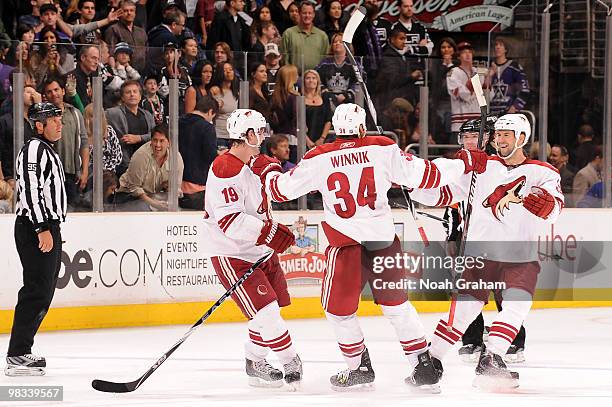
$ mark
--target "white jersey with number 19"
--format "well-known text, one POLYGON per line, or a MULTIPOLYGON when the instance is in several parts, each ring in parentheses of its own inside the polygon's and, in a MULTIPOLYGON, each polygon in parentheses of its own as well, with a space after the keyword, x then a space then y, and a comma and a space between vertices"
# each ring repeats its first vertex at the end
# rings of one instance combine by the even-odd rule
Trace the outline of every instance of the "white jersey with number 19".
POLYGON ((378 136, 370 136, 362 138, 337 139, 334 143, 321 145, 307 152, 299 164, 289 172, 282 174, 275 172, 269 173, 266 178, 266 191, 273 201, 280 202, 294 199, 311 191, 320 191, 323 198, 325 220, 323 227, 331 246, 337 246, 368 241, 393 241, 395 234, 393 219, 387 197, 387 192, 394 183, 414 188, 437 188, 458 179, 464 172, 464 163, 460 160, 439 159, 432 161, 423 160, 410 154, 404 153, 390 138, 378 136))

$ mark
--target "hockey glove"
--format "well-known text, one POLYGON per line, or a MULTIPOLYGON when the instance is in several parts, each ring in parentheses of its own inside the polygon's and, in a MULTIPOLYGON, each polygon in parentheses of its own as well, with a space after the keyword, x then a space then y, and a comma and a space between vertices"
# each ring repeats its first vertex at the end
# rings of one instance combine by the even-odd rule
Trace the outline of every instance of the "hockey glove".
POLYGON ((265 220, 259 236, 255 245, 266 245, 278 253, 282 253, 289 247, 294 244, 295 240, 294 236, 291 230, 286 226, 270 220, 265 220))
POLYGON ((483 173, 486 169, 487 162, 488 158, 487 154, 483 151, 477 150, 470 150, 462 149, 457 152, 456 157, 457 159, 461 159, 464 163, 465 167, 464 173, 467 174, 472 171, 477 172, 475 173, 479 174, 483 173))
POLYGON ((251 170, 255 175, 259 176, 263 183, 265 181, 266 175, 270 172, 274 171, 278 172, 282 172, 282 168, 279 160, 275 158, 268 156, 264 154, 259 154, 255 159, 251 161, 250 166, 251 170))
POLYGON ((525 209, 526 209, 535 215, 543 219, 547 219, 553 210, 555 206, 555 200, 553 196, 547 191, 539 187, 534 186, 531 193, 523 199, 523 205, 525 209))

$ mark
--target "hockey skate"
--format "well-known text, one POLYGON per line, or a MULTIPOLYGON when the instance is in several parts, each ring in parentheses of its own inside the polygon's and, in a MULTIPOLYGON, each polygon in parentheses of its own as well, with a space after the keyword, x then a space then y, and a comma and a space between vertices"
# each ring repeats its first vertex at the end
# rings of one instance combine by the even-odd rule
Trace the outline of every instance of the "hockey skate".
POLYGON ((508 350, 504 356, 504 361, 508 364, 522 363, 525 362, 524 348, 521 348, 514 345, 511 345, 508 350))
POLYGON ((482 350, 482 346, 472 344, 468 344, 461 347, 458 352, 460 358, 463 362, 470 363, 474 363, 478 361, 480 354, 482 350))
POLYGON ((483 334, 482 338, 484 343, 488 342, 488 339, 490 331, 490 326, 485 326, 483 330, 483 334))
POLYGON ((483 350, 481 354, 475 371, 476 376, 473 382, 473 386, 482 389, 491 391, 512 389, 519 387, 519 375, 517 372, 509 371, 501 356, 488 351, 483 345, 483 350))
POLYGON ((6 361, 5 374, 8 376, 41 376, 45 374, 46 362, 45 358, 31 354, 26 354, 19 356, 7 356, 6 361))
POLYGON ((356 370, 346 369, 330 377, 330 381, 333 390, 338 391, 363 390, 373 390, 375 374, 372 368, 367 347, 361 355, 361 361, 359 366, 356 370))
POLYGON ((246 372, 249 377, 248 384, 254 387, 272 387, 277 388, 282 386, 283 373, 269 364, 265 359, 258 361, 253 361, 246 358, 246 372))
POLYGON ((291 361, 283 365, 285 373, 284 378, 285 382, 290 386, 292 390, 299 390, 301 382, 303 376, 302 363, 299 355, 296 355, 291 361))
POLYGON ((405 379, 405 383, 412 387, 416 391, 435 394, 440 393, 440 388, 438 384, 441 376, 433 361, 429 351, 427 351, 418 355, 418 363, 411 376, 410 376, 405 379))

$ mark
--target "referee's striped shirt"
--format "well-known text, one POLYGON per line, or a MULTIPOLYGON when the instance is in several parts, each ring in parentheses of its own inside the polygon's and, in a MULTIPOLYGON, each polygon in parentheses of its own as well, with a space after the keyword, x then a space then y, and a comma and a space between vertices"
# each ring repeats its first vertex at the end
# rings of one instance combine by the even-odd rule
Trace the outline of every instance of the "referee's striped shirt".
POLYGON ((65 175, 59 156, 48 142, 38 137, 32 137, 23 146, 18 156, 16 164, 16 176, 17 192, 16 215, 25 216, 29 218, 36 228, 53 220, 64 222, 67 208, 67 198, 64 184, 65 175))

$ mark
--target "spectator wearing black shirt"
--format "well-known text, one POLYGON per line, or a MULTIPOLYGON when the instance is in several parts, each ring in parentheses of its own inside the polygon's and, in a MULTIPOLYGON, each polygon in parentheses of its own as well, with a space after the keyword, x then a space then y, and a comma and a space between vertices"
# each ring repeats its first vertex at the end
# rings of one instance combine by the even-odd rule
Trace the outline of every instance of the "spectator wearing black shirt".
POLYGON ((92 77, 97 75, 100 59, 100 51, 96 46, 90 45, 82 48, 80 53, 79 62, 75 70, 70 73, 76 77, 77 88, 77 92, 84 106, 92 102, 92 77))
POLYGON ((164 64, 163 54, 165 45, 169 43, 178 44, 180 37, 184 30, 186 18, 185 14, 178 10, 171 10, 165 14, 161 24, 154 27, 148 33, 149 56, 148 57, 148 68, 150 73, 155 73, 160 71, 164 64))
POLYGON ((443 143, 449 142, 454 144, 457 141, 451 139, 451 102, 447 87, 447 75, 450 68, 454 65, 453 58, 457 50, 457 45, 451 37, 446 37, 441 39, 437 48, 437 55, 442 59, 435 59, 431 61, 430 79, 431 97, 431 105, 436 116, 432 123, 436 126, 431 130, 435 137, 443 143))
POLYGON ((164 48, 164 60, 166 65, 162 67, 160 72, 159 91, 160 96, 162 96, 166 105, 167 111, 169 111, 169 85, 172 78, 178 78, 179 105, 179 114, 183 114, 184 108, 185 93, 187 89, 193 83, 186 67, 180 65, 178 61, 180 58, 180 51, 175 43, 168 43, 164 48))
POLYGON ((153 116, 147 111, 139 107, 141 96, 141 88, 139 83, 135 81, 126 81, 122 84, 120 92, 122 105, 108 109, 106 112, 108 123, 113 127, 119 138, 122 150, 122 162, 116 169, 117 175, 120 176, 126 171, 133 153, 142 145, 151 139, 151 129, 156 125, 153 116))
POLYGON ((266 65, 259 63, 254 63, 249 70, 249 80, 250 84, 249 89, 249 108, 258 111, 263 115, 267 122, 270 122, 271 114, 271 109, 269 101, 269 97, 266 84, 267 80, 267 74, 266 65))
MULTIPOLYGON (((573 189, 573 182, 575 175, 574 169, 568 165, 569 155, 567 148, 561 145, 552 145, 551 152, 548 158, 548 162, 558 170, 561 178, 561 187, 563 194, 567 197, 571 196, 573 189)), ((569 206, 567 202, 565 206, 569 206)))
POLYGON ((296 98, 298 94, 295 90, 295 86, 298 78, 298 73, 296 65, 285 65, 278 70, 275 87, 271 100, 272 117, 270 123, 275 133, 284 134, 288 137, 291 152, 289 160, 294 163, 297 162, 297 128, 296 105, 296 98))
POLYGON ((274 22, 278 29, 281 35, 288 28, 293 26, 298 23, 292 19, 290 15, 290 10, 292 7, 292 5, 299 20, 299 8, 297 4, 294 0, 271 0, 268 5, 270 9, 272 21, 274 22))
POLYGON ((326 32, 331 43, 333 35, 343 31, 349 18, 348 14, 343 12, 342 5, 339 0, 323 0, 321 9, 316 13, 316 17, 323 13, 321 19, 316 19, 315 24, 326 32))
POLYGON ((199 100, 209 94, 209 88, 211 85, 214 69, 213 64, 209 61, 205 60, 201 60, 196 63, 191 75, 193 84, 187 90, 185 94, 185 113, 189 113, 193 111, 199 100))
POLYGON ((324 143, 327 135, 331 127, 331 117, 332 113, 329 104, 325 103, 321 95, 321 80, 317 70, 309 70, 304 73, 303 94, 305 98, 306 112, 306 120, 307 132, 306 145, 310 148, 324 143))
POLYGON ((255 62, 263 62, 265 53, 266 45, 270 43, 275 43, 275 41, 279 41, 278 31, 274 23, 270 22, 263 22, 259 24, 256 31, 257 39, 251 50, 249 54, 251 61, 255 62))
POLYGON ((244 0, 226 0, 226 8, 215 16, 208 34, 207 43, 207 48, 212 48, 214 44, 221 41, 227 43, 234 52, 249 51, 251 43, 250 30, 246 22, 238 13, 244 11, 244 0))
POLYGON ((180 45, 181 49, 181 55, 180 59, 179 64, 186 68, 189 73, 193 70, 198 59, 198 44, 195 38, 191 37, 186 38, 182 38, 180 45))
POLYGON ((276 80, 277 73, 281 66, 281 60, 282 58, 278 48, 277 44, 273 43, 267 43, 264 54, 266 68, 267 70, 267 90, 269 94, 272 94, 276 80))
POLYGON ((586 166, 592 159, 596 146, 594 139, 594 130, 592 126, 588 124, 584 124, 578 129, 577 138, 578 145, 575 149, 573 155, 573 161, 570 156, 570 161, 575 168, 579 170, 586 166))
POLYGON ((184 196, 179 199, 179 207, 187 209, 203 210, 204 204, 205 190, 209 169, 217 154, 217 149, 215 128, 213 121, 218 109, 218 102, 208 95, 203 97, 197 102, 195 110, 181 118, 179 122, 179 151, 184 163, 183 177, 181 187, 184 196))
MULTIPOLYGON (((375 25, 376 17, 379 11, 378 6, 374 3, 366 2, 364 6, 366 10, 366 17, 363 22, 359 25, 355 33, 354 38, 352 43, 355 51, 354 55, 363 57, 363 63, 366 74, 370 79, 369 86, 373 86, 376 82, 372 81, 375 77, 379 68, 382 56, 382 47, 378 35, 378 30, 375 25)), ((384 41, 386 41, 387 35, 386 29, 383 29, 384 35, 384 41)), ((370 92, 374 93, 371 88, 370 92)), ((390 22, 388 26, 390 27, 390 22)))
POLYGON ((399 0, 400 6, 400 14, 398 20, 392 25, 391 30, 399 29, 406 32, 405 49, 410 55, 427 56, 433 51, 433 43, 430 38, 425 27, 414 18, 414 4, 413 0, 399 0))
POLYGON ((144 79, 143 90, 144 94, 139 106, 152 114, 156 125, 164 124, 166 119, 165 114, 165 109, 163 101, 159 96, 158 92, 159 88, 158 84, 159 78, 155 75, 150 75, 144 79))

